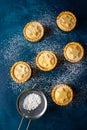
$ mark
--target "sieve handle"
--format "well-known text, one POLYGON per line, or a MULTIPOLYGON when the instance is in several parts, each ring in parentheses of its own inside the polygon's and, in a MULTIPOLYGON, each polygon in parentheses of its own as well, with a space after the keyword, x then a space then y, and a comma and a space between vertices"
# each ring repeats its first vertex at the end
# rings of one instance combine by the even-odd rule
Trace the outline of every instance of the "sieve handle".
POLYGON ((31 119, 30 119, 26 128, 26 130, 28 130, 31 122, 31 119))
POLYGON ((24 119, 24 117, 22 117, 22 118, 19 125, 18 130, 20 130, 22 124, 24 119))

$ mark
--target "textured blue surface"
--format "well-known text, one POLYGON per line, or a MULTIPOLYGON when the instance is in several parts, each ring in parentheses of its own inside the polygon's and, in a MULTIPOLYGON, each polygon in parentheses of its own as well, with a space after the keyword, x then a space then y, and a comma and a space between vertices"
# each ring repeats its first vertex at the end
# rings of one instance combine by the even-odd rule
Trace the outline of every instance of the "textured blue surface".
MULTIPOLYGON (((60 130, 87 130, 87 2, 84 0, 84 2, 81 0, 78 1, 72 0, 18 0, 0 0, 0 130, 17 130, 21 117, 16 109, 16 101, 17 97, 21 91, 31 87, 36 84, 35 87, 40 89, 44 91, 48 98, 48 109, 45 115, 41 118, 31 123, 30 128, 32 130, 60 130), (73 89, 75 94, 73 102, 69 105, 65 107, 61 107, 57 106, 52 102, 50 97, 50 93, 53 87, 59 83, 66 83, 70 85, 73 89), (59 60, 59 64, 53 71, 49 72, 43 72, 39 70, 36 66, 35 62, 35 58, 38 52, 43 50, 50 50, 55 52, 58 56, 59 60), (22 84, 18 84, 13 81, 10 76, 10 69, 12 65, 16 62, 21 60, 30 63, 33 69, 33 74, 31 79, 27 82, 22 84), (41 41, 37 43, 32 43, 24 39, 22 31, 26 23, 33 20, 41 22, 45 27, 45 36, 41 41), (85 49, 85 55, 84 59, 80 62, 75 64, 72 64, 66 61, 63 56, 63 49, 66 44, 72 41, 76 41, 81 43, 85 49), (64 10, 69 10, 73 12, 77 16, 78 22, 76 28, 71 32, 67 33, 60 30, 57 26, 55 21, 57 14, 64 10)), ((27 124, 26 118, 21 129, 24 130, 27 124)))

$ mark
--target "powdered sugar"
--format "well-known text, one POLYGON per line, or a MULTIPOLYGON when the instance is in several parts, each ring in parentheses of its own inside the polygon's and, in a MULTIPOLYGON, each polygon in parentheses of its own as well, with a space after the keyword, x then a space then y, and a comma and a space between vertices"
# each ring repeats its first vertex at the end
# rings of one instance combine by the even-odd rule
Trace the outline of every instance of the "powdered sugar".
POLYGON ((23 108, 26 110, 30 110, 28 111, 35 110, 41 103, 41 97, 38 95, 34 93, 30 94, 24 99, 23 108))

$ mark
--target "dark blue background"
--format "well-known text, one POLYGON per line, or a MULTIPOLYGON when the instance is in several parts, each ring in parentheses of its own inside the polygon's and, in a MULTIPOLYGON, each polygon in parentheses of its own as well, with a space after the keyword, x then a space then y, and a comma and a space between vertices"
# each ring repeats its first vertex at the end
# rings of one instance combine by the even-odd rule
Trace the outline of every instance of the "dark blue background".
MULTIPOLYGON (((87 130, 87 4, 86 0, 78 0, 80 1, 72 0, 0 0, 0 130, 17 130, 21 117, 16 109, 16 100, 21 91, 30 88, 34 85, 38 88, 44 91, 48 99, 48 107, 47 111, 43 117, 31 123, 30 128, 32 130, 61 130, 87 130), (70 85, 73 89, 74 93, 74 99, 72 103, 65 107, 60 107, 54 104, 51 99, 50 94, 53 87, 59 83, 66 83, 70 85), (13 81, 10 76, 10 69, 13 64, 18 61, 24 61, 31 64, 33 72, 31 79, 25 83, 21 84, 18 84, 13 81), (49 50, 53 51, 58 57, 59 63, 57 67, 53 71, 47 72, 42 72, 36 67, 35 60, 36 55, 43 50, 49 50), (35 21, 33 20, 41 22, 45 28, 45 36, 41 41, 37 43, 33 43, 26 41, 23 35, 23 29, 26 23, 30 21, 35 21), (66 44, 71 41, 75 41, 80 42, 83 46, 85 50, 85 57, 81 62, 73 64, 66 61, 63 56, 63 49, 66 44), (78 22, 76 28, 71 32, 64 32, 60 30, 57 26, 55 21, 58 14, 64 10, 68 10, 73 12, 77 17, 78 22)), ((26 118, 21 129, 25 130, 28 120, 26 118)))

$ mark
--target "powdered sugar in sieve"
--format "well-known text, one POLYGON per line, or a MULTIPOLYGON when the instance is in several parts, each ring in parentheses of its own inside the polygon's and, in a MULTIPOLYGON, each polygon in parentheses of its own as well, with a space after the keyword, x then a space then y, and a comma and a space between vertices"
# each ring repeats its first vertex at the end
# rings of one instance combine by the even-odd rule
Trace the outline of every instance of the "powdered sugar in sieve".
POLYGON ((24 100, 23 107, 25 110, 30 110, 28 111, 35 110, 41 103, 41 97, 38 95, 34 93, 32 93, 27 96, 26 97, 24 100))

